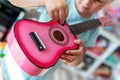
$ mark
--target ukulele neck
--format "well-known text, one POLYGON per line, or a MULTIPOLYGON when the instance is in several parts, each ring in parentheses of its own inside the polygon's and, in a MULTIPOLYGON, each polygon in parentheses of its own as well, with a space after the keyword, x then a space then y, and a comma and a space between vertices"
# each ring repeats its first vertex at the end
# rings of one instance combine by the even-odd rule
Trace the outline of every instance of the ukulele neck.
POLYGON ((95 28, 100 27, 98 26, 102 25, 101 21, 98 19, 94 19, 92 20, 86 21, 81 23, 69 26, 69 27, 73 34, 77 35, 81 33, 89 30, 95 28))

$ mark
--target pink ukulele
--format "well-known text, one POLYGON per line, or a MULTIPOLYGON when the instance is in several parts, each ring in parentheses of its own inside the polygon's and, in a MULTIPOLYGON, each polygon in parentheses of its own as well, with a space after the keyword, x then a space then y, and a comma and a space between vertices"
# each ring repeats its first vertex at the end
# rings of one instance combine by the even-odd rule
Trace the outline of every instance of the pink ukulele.
POLYGON ((35 76, 42 75, 42 72, 44 72, 44 70, 48 69, 56 64, 63 52, 70 49, 76 49, 77 47, 77 46, 74 42, 74 40, 78 38, 74 35, 76 35, 86 31, 97 27, 101 25, 107 26, 108 25, 112 25, 111 19, 107 17, 103 18, 102 18, 90 20, 85 22, 73 25, 68 27, 68 26, 67 22, 64 26, 60 24, 59 23, 59 22, 55 20, 51 20, 50 22, 46 23, 39 22, 31 20, 20 20, 16 22, 16 23, 10 32, 7 38, 8 43, 8 47, 9 47, 12 54, 14 58, 17 63, 21 68, 24 71, 30 75, 35 76))

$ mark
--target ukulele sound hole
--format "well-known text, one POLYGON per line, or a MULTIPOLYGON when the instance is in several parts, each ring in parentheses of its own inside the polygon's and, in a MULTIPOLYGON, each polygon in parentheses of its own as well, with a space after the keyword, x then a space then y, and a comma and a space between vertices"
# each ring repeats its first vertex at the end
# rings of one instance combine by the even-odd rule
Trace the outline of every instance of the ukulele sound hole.
POLYGON ((53 34, 54 38, 59 41, 61 42, 64 41, 64 36, 60 31, 56 30, 53 32, 53 34))
POLYGON ((50 27, 50 28, 48 32, 49 36, 54 43, 58 45, 63 46, 67 45, 69 42, 69 38, 66 32, 63 28, 63 26, 61 27, 57 26, 54 26, 50 27))

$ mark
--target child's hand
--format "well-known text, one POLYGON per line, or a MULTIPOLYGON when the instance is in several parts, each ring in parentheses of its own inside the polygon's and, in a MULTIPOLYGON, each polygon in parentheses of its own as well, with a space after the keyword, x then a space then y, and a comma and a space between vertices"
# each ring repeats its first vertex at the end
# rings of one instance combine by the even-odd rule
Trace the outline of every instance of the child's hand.
POLYGON ((69 64, 73 66, 76 66, 80 64, 84 57, 86 51, 86 47, 85 47, 83 42, 79 39, 74 41, 76 42, 75 43, 79 45, 79 48, 76 50, 67 50, 66 53, 64 53, 61 57, 61 58, 63 61, 64 62, 69 64))
POLYGON ((45 5, 47 10, 51 17, 51 18, 56 19, 59 21, 61 22, 59 23, 63 24, 65 21, 68 15, 68 6, 65 0, 45 0, 45 5))

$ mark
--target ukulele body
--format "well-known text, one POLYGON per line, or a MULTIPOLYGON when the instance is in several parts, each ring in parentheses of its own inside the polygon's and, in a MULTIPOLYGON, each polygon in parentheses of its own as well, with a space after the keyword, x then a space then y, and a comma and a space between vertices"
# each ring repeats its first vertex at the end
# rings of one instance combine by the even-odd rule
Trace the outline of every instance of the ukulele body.
POLYGON ((50 22, 44 23, 25 19, 27 20, 20 20, 15 23, 10 32, 7 38, 8 46, 10 50, 12 55, 17 63, 23 71, 24 71, 30 75, 34 76, 38 76, 38 75, 43 73, 48 69, 56 64, 63 52, 67 51, 65 50, 75 49, 79 46, 78 45, 74 43, 74 40, 78 38, 74 35, 73 35, 68 26, 68 24, 66 24, 63 26, 59 24, 56 20, 51 20, 50 22))

